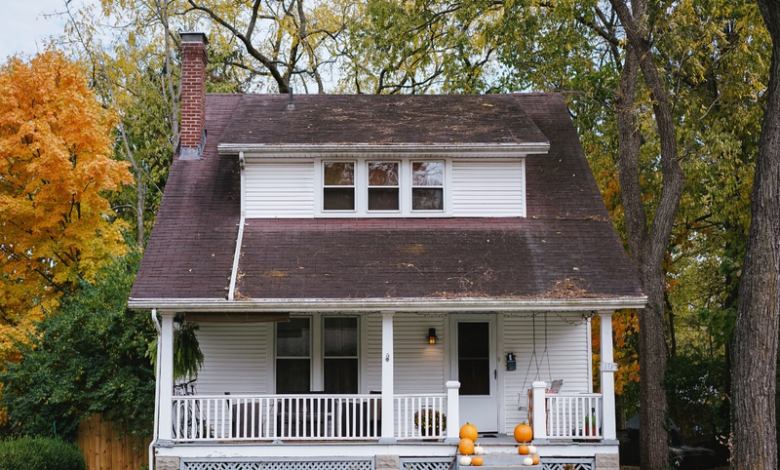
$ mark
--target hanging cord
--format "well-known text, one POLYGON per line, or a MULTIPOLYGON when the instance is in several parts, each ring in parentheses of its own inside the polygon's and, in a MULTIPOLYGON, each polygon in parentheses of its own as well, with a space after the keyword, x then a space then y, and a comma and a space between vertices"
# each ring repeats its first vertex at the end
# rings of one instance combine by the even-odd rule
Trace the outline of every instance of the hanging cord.
POLYGON ((535 360, 537 368, 536 377, 538 380, 539 372, 539 368, 538 359, 536 356, 535 333, 535 321, 536 313, 531 316, 532 320, 532 339, 533 347, 532 352, 529 358, 528 364, 524 379, 523 384, 522 390, 526 390, 527 382, 529 376, 531 367, 535 360))
POLYGON ((548 348, 548 315, 545 314, 544 317, 545 321, 544 322, 544 329, 545 327, 544 334, 544 356, 546 356, 548 371, 548 377, 550 381, 550 384, 552 384, 552 379, 550 361, 549 353, 548 348))

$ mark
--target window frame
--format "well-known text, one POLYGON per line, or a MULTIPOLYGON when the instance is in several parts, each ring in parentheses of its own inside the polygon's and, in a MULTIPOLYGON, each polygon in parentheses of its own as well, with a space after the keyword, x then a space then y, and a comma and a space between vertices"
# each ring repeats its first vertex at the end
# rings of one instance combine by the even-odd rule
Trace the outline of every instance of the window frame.
POLYGON ((428 158, 419 156, 407 157, 400 157, 387 156, 387 158, 373 156, 369 158, 318 158, 314 160, 315 182, 314 218, 340 218, 347 217, 370 218, 427 218, 452 217, 452 158, 432 157, 428 158), (355 210, 351 211, 343 210, 324 210, 324 165, 329 162, 355 162, 355 210), (443 186, 430 187, 443 190, 443 210, 413 210, 412 163, 434 161, 443 163, 443 186), (399 162, 399 210, 368 210, 369 173, 368 168, 370 163, 394 163, 399 162))

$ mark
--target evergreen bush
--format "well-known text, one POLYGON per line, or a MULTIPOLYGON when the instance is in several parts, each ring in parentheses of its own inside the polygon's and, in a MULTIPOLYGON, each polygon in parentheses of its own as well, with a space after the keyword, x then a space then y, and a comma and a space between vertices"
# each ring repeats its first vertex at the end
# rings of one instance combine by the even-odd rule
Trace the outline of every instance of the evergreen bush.
POLYGON ((35 437, 24 437, 13 439, 0 440, 0 470, 87 470, 84 458, 76 445, 58 439, 35 437))

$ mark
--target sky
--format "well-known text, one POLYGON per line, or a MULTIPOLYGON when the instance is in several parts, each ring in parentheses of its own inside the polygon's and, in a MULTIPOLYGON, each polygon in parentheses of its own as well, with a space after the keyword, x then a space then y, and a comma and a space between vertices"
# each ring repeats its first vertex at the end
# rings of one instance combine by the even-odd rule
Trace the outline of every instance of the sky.
MULTIPOLYGON (((4 63, 10 55, 19 54, 33 55, 43 49, 49 37, 61 35, 64 29, 65 19, 61 16, 44 16, 65 11, 64 0, 0 0, 0 54, 0 63, 4 63)), ((71 0, 78 6, 84 2, 81 0, 71 0)))

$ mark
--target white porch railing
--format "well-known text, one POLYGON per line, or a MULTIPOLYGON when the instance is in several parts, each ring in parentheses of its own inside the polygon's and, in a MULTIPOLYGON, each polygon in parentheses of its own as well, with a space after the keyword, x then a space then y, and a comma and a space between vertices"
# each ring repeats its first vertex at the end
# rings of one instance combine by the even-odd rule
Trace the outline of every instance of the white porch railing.
MULTIPOLYGON (((323 441, 364 440, 378 440, 382 431, 382 410, 381 395, 331 395, 307 394, 303 395, 275 395, 253 396, 234 395, 206 396, 172 396, 172 439, 176 442, 230 441, 319 440, 323 441)), ((395 438, 400 439, 439 439, 445 437, 444 423, 447 403, 446 394, 394 395, 394 408, 395 438)), ((458 423, 450 423, 457 427, 458 423)))
MULTIPOLYGON (((415 394, 397 394, 394 398, 395 437, 399 440, 430 439, 446 438, 446 430, 447 394, 441 394, 415 394)), ((457 427, 458 423, 449 423, 457 427)))
POLYGON ((603 414, 602 407, 602 394, 559 394, 545 394, 545 398, 547 414, 547 437, 552 438, 598 440, 603 439, 602 428, 603 414))

